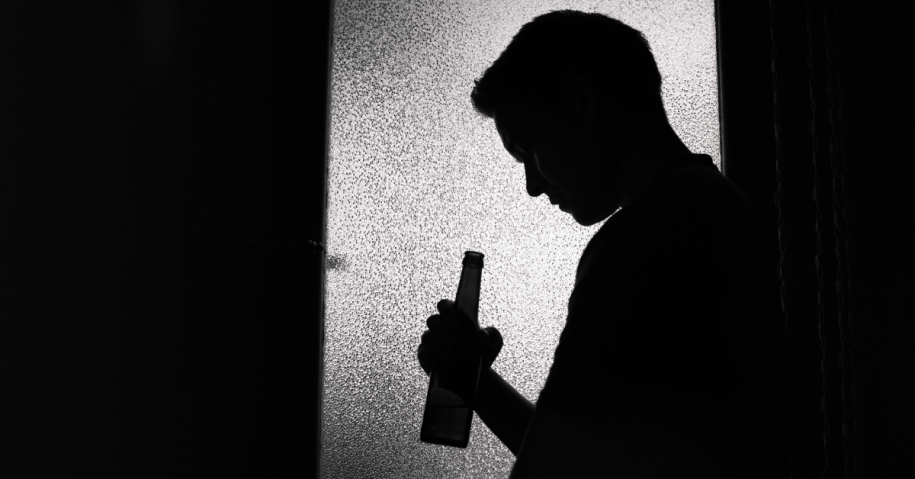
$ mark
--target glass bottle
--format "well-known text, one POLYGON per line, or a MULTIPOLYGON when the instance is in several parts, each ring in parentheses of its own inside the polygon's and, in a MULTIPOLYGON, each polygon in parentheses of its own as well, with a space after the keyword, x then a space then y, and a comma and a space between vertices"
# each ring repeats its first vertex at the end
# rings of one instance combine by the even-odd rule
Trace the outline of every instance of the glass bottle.
MULTIPOLYGON (((426 442, 464 448, 468 445, 473 414, 473 400, 475 396, 479 378, 482 355, 482 350, 459 370, 451 370, 447 376, 448 383, 442 381, 440 374, 433 372, 430 376, 430 380, 422 422, 420 440, 426 442), (467 392, 462 396, 468 398, 469 404, 453 391, 467 392)), ((467 250, 463 260, 463 266, 455 302, 458 309, 464 312, 470 320, 472 324, 462 325, 479 330, 478 311, 484 254, 467 250)))

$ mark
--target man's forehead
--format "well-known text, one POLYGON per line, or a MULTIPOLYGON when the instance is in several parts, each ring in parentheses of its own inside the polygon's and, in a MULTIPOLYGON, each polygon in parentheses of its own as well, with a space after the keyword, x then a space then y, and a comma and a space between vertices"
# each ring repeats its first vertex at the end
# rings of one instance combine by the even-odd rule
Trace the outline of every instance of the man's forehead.
POLYGON ((494 110, 493 118, 495 122, 497 130, 502 141, 503 147, 517 162, 521 163, 525 162, 519 154, 521 150, 519 143, 525 141, 522 136, 526 134, 521 130, 521 126, 514 122, 510 121, 506 122, 506 115, 498 116, 494 110))
POLYGON ((493 109, 493 118, 502 123, 515 123, 520 118, 524 116, 524 112, 531 108, 518 105, 514 103, 507 104, 501 104, 493 109))
POLYGON ((503 141, 507 146, 512 142, 517 140, 524 130, 530 127, 530 112, 523 108, 515 106, 501 106, 494 109, 493 117, 495 125, 503 141))
POLYGON ((493 120, 497 131, 505 147, 508 148, 510 141, 515 135, 507 123, 507 115, 504 109, 495 109, 493 112, 493 120))

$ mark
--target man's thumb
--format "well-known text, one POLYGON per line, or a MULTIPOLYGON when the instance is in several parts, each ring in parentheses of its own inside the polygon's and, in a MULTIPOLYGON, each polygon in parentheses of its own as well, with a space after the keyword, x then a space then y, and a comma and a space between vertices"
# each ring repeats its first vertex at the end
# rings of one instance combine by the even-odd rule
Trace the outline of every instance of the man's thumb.
POLYGON ((479 336, 483 352, 484 365, 487 367, 491 365, 500 352, 503 345, 503 340, 499 331, 494 327, 488 327, 480 330, 479 336))

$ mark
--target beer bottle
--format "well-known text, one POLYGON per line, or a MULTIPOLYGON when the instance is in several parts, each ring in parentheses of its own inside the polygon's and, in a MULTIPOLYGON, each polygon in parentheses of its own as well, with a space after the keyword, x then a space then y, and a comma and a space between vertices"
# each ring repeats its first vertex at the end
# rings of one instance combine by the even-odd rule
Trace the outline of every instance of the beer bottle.
MULTIPOLYGON (((481 367, 482 351, 473 353, 473 359, 446 371, 444 380, 438 372, 433 372, 430 376, 430 380, 421 428, 420 441, 463 448, 468 444, 473 413, 473 403, 476 393, 481 367)), ((471 323, 459 325, 470 329, 474 333, 479 329, 478 310, 484 254, 468 250, 465 254, 455 303, 458 309, 467 315, 471 323)))

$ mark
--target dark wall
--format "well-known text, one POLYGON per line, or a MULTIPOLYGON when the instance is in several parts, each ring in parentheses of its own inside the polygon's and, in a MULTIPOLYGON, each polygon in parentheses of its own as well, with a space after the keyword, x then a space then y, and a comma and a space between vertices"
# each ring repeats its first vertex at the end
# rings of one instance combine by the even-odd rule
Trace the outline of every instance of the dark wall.
POLYGON ((718 2, 723 145, 726 175, 746 193, 779 246, 787 329, 792 351, 792 426, 790 444, 794 477, 889 477, 913 469, 907 460, 915 446, 910 433, 913 427, 913 341, 915 337, 915 293, 913 245, 915 241, 915 188, 911 187, 915 122, 909 113, 913 107, 912 30, 906 25, 913 8, 910 2, 878 2, 865 5, 846 1, 722 1, 718 2))
POLYGON ((316 466, 316 412, 319 332, 317 296, 304 294, 321 281, 307 276, 321 256, 307 254, 305 239, 320 239, 323 201, 328 2, 211 3, 149 0, 122 2, 67 2, 45 7, 25 2, 3 2, 0 15, 2 42, 2 182, 4 210, 3 341, 6 403, 3 407, 4 456, 1 475, 26 477, 310 477, 316 466))
POLYGON ((915 448, 915 375, 912 368, 915 364, 915 254, 915 119, 915 73, 913 69, 915 36, 910 20, 915 14, 913 2, 883 2, 864 8, 856 2, 843 1, 838 16, 840 33, 839 48, 843 55, 839 66, 842 83, 847 155, 853 160, 851 180, 853 221, 850 241, 852 281, 855 311, 854 322, 859 335, 857 402, 861 468, 875 477, 887 477, 907 471, 910 475, 915 468, 907 459, 915 448))

